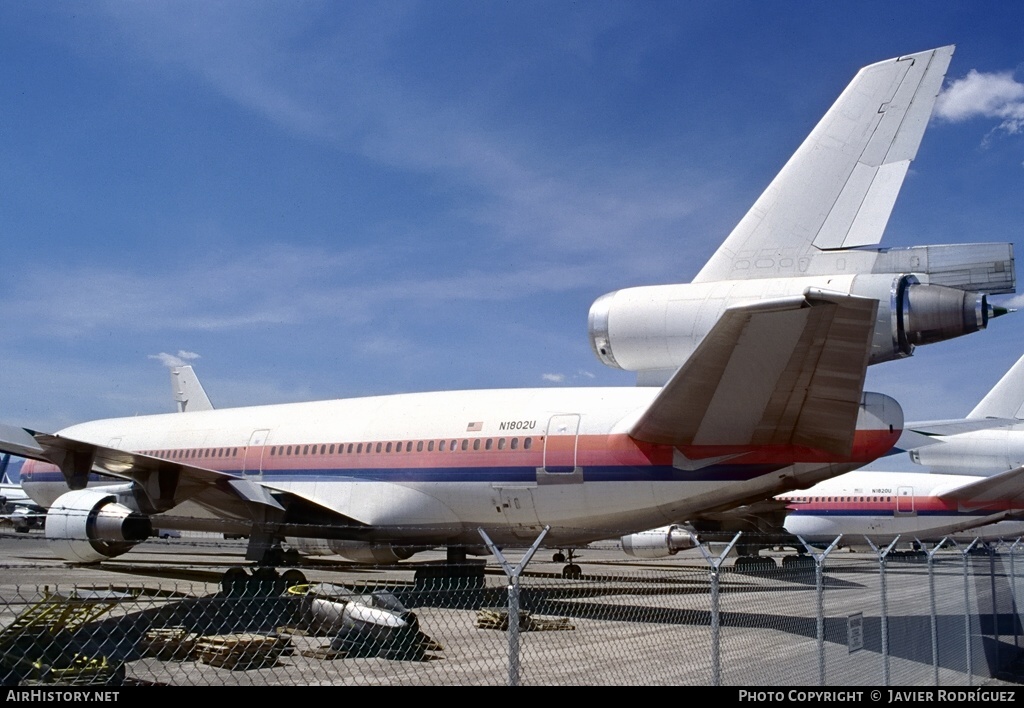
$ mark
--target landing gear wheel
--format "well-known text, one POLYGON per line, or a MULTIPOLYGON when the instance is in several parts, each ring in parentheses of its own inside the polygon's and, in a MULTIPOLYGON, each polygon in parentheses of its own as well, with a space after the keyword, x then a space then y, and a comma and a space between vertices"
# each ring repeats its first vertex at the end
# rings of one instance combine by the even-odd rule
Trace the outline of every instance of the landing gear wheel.
POLYGON ((281 577, 275 569, 270 567, 261 567, 254 570, 251 585, 251 591, 249 594, 261 597, 278 595, 282 593, 284 588, 281 582, 281 577))
POLYGON ((556 563, 564 563, 566 559, 564 554, 561 552, 555 552, 552 557, 552 561, 556 563))
POLYGON ((576 564, 567 564, 562 571, 562 577, 569 579, 578 579, 582 577, 582 568, 576 564))
POLYGON ((754 572, 775 570, 778 566, 773 558, 754 555, 741 556, 736 559, 734 566, 737 570, 749 571, 754 572))
POLYGON ((304 574, 300 571, 294 568, 292 568, 285 571, 281 576, 281 581, 283 582, 285 591, 295 586, 307 584, 307 580, 304 574))
POLYGON ((814 568, 815 566, 814 558, 801 554, 783 556, 782 563, 783 568, 814 568))
POLYGON ((244 569, 237 567, 231 567, 222 575, 221 582, 222 593, 228 596, 239 596, 244 594, 245 589, 249 582, 250 576, 244 569))

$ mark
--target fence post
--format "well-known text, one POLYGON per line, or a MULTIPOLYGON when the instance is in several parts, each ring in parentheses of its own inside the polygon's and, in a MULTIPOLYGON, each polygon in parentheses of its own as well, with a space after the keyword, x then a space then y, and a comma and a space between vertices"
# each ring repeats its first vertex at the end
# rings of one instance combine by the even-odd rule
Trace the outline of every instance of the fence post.
POLYGON ((712 557, 709 551, 699 541, 697 546, 707 562, 711 565, 710 579, 711 625, 711 636, 712 685, 721 686, 720 665, 720 624, 719 601, 719 569, 725 558, 743 533, 738 531, 733 538, 727 545, 724 551, 717 557, 712 557))
POLYGON ((513 568, 503 555, 500 549, 495 546, 482 528, 478 528, 478 532, 493 555, 497 558, 509 580, 508 591, 508 652, 509 656, 508 685, 513 686, 519 686, 520 663, 519 654, 519 638, 520 634, 519 619, 519 580, 522 572, 531 559, 549 530, 550 526, 545 526, 533 544, 524 555, 517 566, 513 568))
POLYGON ((966 670, 969 686, 973 685, 973 672, 969 601, 969 554, 978 542, 979 538, 974 538, 968 546, 964 549, 960 549, 962 555, 963 565, 964 593, 964 605, 963 610, 964 614, 965 630, 966 670))
POLYGON ((796 536, 815 562, 817 607, 816 630, 819 671, 819 686, 825 686, 824 620, 823 591, 823 563, 825 559, 835 548, 843 536, 840 534, 823 553, 816 554, 811 546, 801 537, 796 536))
POLYGON ((1000 657, 1000 644, 999 615, 996 585, 996 569, 995 560, 998 549, 1003 543, 1001 539, 989 548, 989 559, 990 587, 993 625, 994 649, 995 660, 994 665, 997 669, 1001 668, 1000 657))
POLYGON ((1022 539, 1018 538, 1010 547, 1009 551, 1010 557, 1011 602, 1011 607, 1013 618, 1012 624, 1014 633, 1014 643, 1015 649, 1019 650, 1019 632, 1018 628, 1019 622, 1017 602, 1017 587, 1015 567, 1015 552, 1022 539))
POLYGON ((887 601, 886 570, 886 558, 890 551, 894 548, 900 537, 898 534, 885 549, 881 550, 865 535, 865 539, 871 548, 875 551, 879 561, 880 581, 881 616, 880 621, 881 641, 883 660, 883 685, 890 686, 890 661, 888 643, 888 624, 887 601))
POLYGON ((933 546, 931 550, 926 551, 927 555, 930 607, 930 626, 934 682, 937 687, 939 684, 938 633, 937 628, 937 612, 934 573, 934 557, 938 550, 946 543, 947 539, 945 536, 940 542, 933 546))

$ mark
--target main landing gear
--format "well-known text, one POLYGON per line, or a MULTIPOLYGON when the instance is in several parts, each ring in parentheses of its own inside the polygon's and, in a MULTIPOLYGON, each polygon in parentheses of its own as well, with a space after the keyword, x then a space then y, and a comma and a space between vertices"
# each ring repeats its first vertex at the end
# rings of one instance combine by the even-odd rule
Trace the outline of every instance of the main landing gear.
POLYGON ((258 567, 253 569, 251 573, 240 567, 231 567, 221 577, 221 588, 224 595, 236 597, 279 596, 291 587, 308 583, 305 576, 299 569, 290 568, 281 573, 272 567, 258 567))
POLYGON ((777 566, 775 559, 768 556, 761 556, 757 554, 751 555, 742 555, 736 558, 733 567, 737 570, 754 572, 775 570, 777 566))
POLYGON ((569 579, 578 579, 582 577, 582 571, 581 567, 573 562, 575 553, 575 549, 567 549, 567 555, 561 551, 554 553, 551 560, 556 563, 564 563, 568 559, 568 564, 563 567, 562 572, 562 577, 569 579))

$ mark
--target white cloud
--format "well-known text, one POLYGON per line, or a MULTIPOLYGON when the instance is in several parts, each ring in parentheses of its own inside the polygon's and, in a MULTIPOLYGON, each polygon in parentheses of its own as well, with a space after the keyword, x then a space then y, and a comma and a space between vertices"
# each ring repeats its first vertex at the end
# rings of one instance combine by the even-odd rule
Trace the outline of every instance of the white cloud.
POLYGON ((149 355, 148 358, 158 360, 165 366, 169 368, 185 365, 187 360, 192 360, 200 358, 199 354, 183 350, 179 350, 177 355, 162 352, 155 355, 149 355))
POLYGON ((996 304, 1009 309, 1016 310, 1024 309, 1024 294, 1019 294, 1006 299, 999 299, 996 304))
POLYGON ((1010 134, 1016 134, 1024 131, 1024 84, 1015 80, 1011 72, 984 73, 972 69, 966 77, 951 82, 939 95, 936 106, 936 117, 953 122, 962 122, 976 117, 995 118, 1001 121, 995 130, 1010 134))
POLYGON ((542 375, 542 379, 548 382, 557 383, 562 383, 565 379, 565 374, 546 373, 542 375))

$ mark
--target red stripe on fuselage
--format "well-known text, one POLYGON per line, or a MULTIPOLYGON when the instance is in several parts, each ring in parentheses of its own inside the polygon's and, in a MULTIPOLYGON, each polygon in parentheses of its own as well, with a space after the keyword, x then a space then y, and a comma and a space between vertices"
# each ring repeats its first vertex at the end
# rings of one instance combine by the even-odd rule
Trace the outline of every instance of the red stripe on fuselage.
MULTIPOLYGON (((220 451, 226 448, 205 448, 195 457, 169 457, 170 451, 148 451, 150 455, 193 466, 233 473, 241 472, 246 459, 251 464, 262 461, 262 468, 286 469, 388 469, 399 465, 406 468, 464 467, 469 468, 504 467, 542 467, 544 458, 544 436, 536 436, 531 449, 497 449, 497 443, 492 441, 492 449, 474 449, 461 450, 461 440, 456 450, 405 451, 409 441, 382 441, 385 445, 403 443, 403 452, 375 452, 377 441, 362 444, 374 447, 372 452, 300 453, 306 447, 319 450, 321 443, 292 443, 293 455, 276 454, 289 446, 281 443, 255 448, 235 447, 236 455, 208 455, 207 450, 220 451)), ((875 430, 857 430, 851 456, 840 458, 820 450, 800 445, 748 446, 682 446, 678 449, 691 460, 730 455, 729 465, 787 465, 797 463, 817 463, 870 462, 888 452, 899 438, 899 431, 875 430)), ((624 434, 608 435, 580 435, 577 439, 577 466, 672 466, 674 446, 638 442, 624 434)), ((32 473, 57 470, 53 465, 27 460, 21 473, 31 479, 32 473)), ((496 441, 500 438, 466 438, 472 441, 479 439, 484 448, 488 439, 496 441)), ((333 443, 339 448, 347 448, 348 443, 333 443)), ((422 441, 412 440, 414 448, 422 441)))

